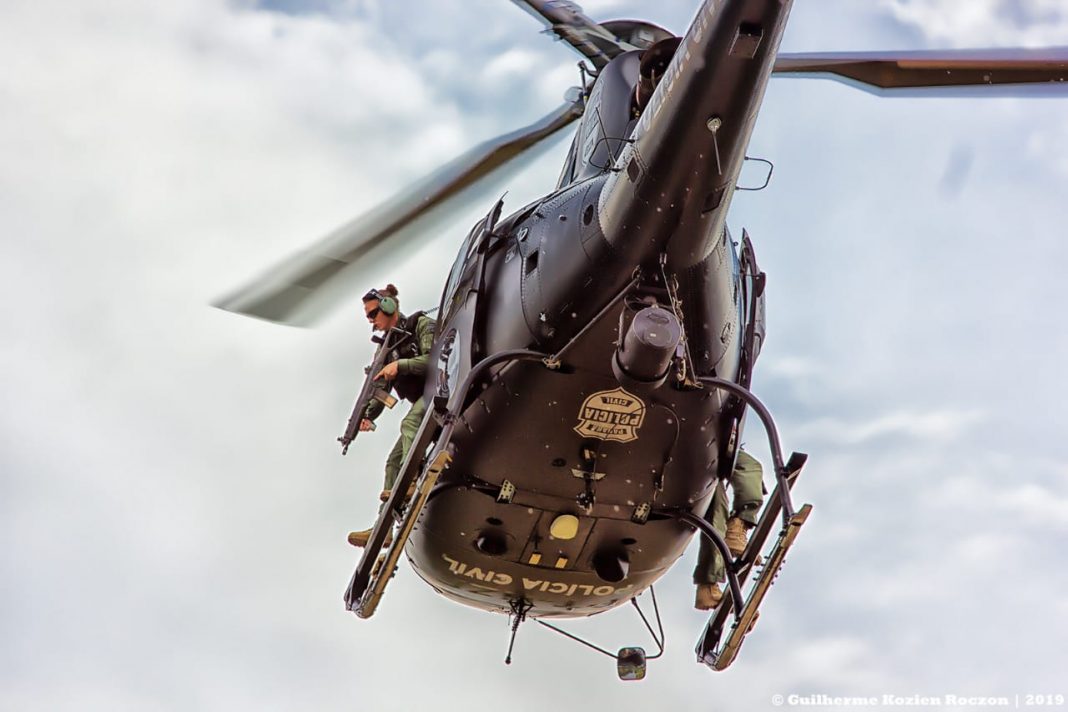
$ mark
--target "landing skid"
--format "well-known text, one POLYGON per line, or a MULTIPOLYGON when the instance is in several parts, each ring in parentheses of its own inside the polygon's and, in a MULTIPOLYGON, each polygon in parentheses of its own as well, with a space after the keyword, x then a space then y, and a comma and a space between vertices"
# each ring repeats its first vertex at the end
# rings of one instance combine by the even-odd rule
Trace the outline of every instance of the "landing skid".
POLYGON ((674 511, 664 510, 660 513, 671 516, 699 530, 720 553, 724 561, 731 562, 726 566, 727 589, 721 602, 710 619, 696 649, 698 660, 715 670, 723 670, 734 660, 744 637, 750 630, 757 616, 759 607, 768 589, 782 565, 786 553, 812 509, 807 503, 796 513, 790 505, 789 492, 807 459, 807 455, 794 452, 790 459, 782 468, 780 482, 771 496, 750 536, 746 548, 737 559, 733 559, 721 534, 705 519, 689 511, 674 511), (748 597, 742 595, 742 584, 754 568, 761 565, 761 553, 775 525, 776 520, 782 518, 783 526, 778 539, 748 597), (724 629, 733 617, 731 636, 721 651, 717 648, 724 629), (740 611, 734 606, 733 601, 745 601, 740 611))
MULTIPOLYGON (((714 670, 724 671, 736 658, 741 646, 756 620, 763 600, 782 567, 786 555, 813 508, 807 503, 794 512, 790 492, 807 459, 807 455, 794 452, 788 462, 783 463, 778 434, 769 411, 751 392, 735 383, 716 378, 701 378, 704 385, 727 391, 743 399, 759 416, 766 430, 775 467, 776 486, 742 554, 727 567, 728 587, 723 599, 707 623, 705 631, 696 647, 697 659, 714 670), (746 580, 754 568, 761 565, 760 556, 776 522, 781 517, 782 529, 747 597, 743 598, 739 581, 746 580), (733 621, 727 640, 720 646, 723 631, 733 616, 733 621), (743 602, 739 610, 738 600, 743 602)), ((726 562, 732 559, 717 531, 712 539, 726 562)), ((708 536, 710 527, 705 521, 694 522, 708 536)))
MULTIPOLYGON (((759 607, 782 566, 786 555, 812 510, 811 505, 807 504, 792 516, 781 532, 772 550, 732 626, 728 638, 717 651, 716 647, 723 632, 723 627, 733 608, 733 595, 728 592, 710 621, 703 636, 696 649, 699 661, 718 671, 725 670, 735 659, 746 636, 750 632, 758 614, 759 607)), ((739 573, 743 577, 748 575, 753 565, 747 563, 739 573)))
POLYGON ((396 569, 397 563, 407 541, 441 473, 450 463, 452 456, 449 448, 437 449, 418 482, 416 491, 406 506, 402 499, 409 486, 400 479, 381 514, 345 596, 347 608, 362 618, 369 618, 375 612, 384 592, 396 569), (400 524, 392 542, 383 556, 379 557, 382 546, 378 538, 380 528, 392 529, 394 519, 400 519, 400 524))

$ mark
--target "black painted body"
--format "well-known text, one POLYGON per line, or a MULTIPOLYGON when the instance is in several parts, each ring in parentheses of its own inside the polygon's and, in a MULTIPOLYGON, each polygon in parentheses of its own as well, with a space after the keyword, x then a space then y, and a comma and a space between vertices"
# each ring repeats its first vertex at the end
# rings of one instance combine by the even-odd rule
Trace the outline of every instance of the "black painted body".
POLYGON ((536 616, 582 616, 605 610, 628 600, 661 576, 682 554, 694 531, 687 525, 657 514, 643 521, 642 507, 705 512, 716 481, 732 466, 742 409, 725 394, 688 385, 695 373, 746 382, 763 337, 763 305, 754 295, 753 260, 742 260, 723 223, 790 3, 777 0, 721 0, 704 4, 643 114, 636 119, 632 104, 640 53, 623 53, 601 70, 555 193, 505 219, 476 226, 462 248, 444 293, 426 397, 451 393, 480 359, 513 348, 561 354, 562 369, 552 370, 537 362, 519 362, 490 370, 467 399, 451 439, 455 450, 408 543, 406 551, 416 572, 442 594, 471 606, 506 612, 521 598, 536 616), (680 315, 686 338, 663 386, 623 391, 611 364, 635 311, 655 303, 680 315), (626 576, 611 582, 594 570, 596 557, 626 560, 626 576), (552 538, 549 524, 564 513, 579 518, 574 538, 552 538), (506 480, 517 488, 511 503, 497 502, 497 491, 506 480))

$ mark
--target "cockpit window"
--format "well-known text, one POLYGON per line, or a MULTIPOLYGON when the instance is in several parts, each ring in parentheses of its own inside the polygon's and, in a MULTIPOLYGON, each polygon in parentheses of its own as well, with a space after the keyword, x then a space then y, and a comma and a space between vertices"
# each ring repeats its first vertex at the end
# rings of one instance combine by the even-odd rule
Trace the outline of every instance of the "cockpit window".
POLYGON ((577 129, 572 141, 560 176, 556 188, 559 189, 568 185, 573 182, 575 173, 576 161, 576 150, 578 143, 579 132, 577 129))
POLYGON ((443 324, 448 320, 456 305, 456 294, 468 261, 469 254, 481 236, 486 222, 480 219, 474 226, 460 247, 456 258, 450 272, 441 300, 439 321, 443 324))

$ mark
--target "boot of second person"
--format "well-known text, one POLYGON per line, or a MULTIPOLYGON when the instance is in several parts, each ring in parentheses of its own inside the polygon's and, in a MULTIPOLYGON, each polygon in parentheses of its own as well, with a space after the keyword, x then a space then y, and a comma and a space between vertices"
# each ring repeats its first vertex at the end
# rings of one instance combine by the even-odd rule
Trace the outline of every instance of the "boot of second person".
POLYGON ((722 600, 723 596, 722 591, 717 583, 697 584, 694 608, 698 610, 711 610, 717 607, 722 600))
POLYGON ((728 520, 724 539, 731 554, 735 557, 740 556, 744 551, 748 542, 748 527, 744 521, 737 517, 734 517, 728 520))

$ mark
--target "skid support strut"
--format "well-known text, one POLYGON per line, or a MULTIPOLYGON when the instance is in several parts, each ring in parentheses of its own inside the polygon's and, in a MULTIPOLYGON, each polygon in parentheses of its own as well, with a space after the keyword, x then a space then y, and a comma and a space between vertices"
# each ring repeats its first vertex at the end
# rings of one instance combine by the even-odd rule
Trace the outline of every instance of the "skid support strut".
POLYGON ((698 379, 702 385, 720 390, 724 390, 741 399, 756 412, 763 424, 769 441, 769 446, 774 465, 778 496, 781 506, 781 510, 784 526, 788 523, 794 514, 790 493, 790 488, 787 482, 788 470, 784 462, 778 433, 773 419, 769 411, 760 400, 747 389, 733 382, 724 379, 713 377, 702 377, 698 379))
POLYGON ((745 637, 750 631, 758 615, 759 607, 782 566, 788 551, 813 508, 807 504, 794 511, 790 491, 807 459, 807 455, 795 452, 784 462, 778 435, 772 416, 763 403, 747 389, 733 382, 713 377, 703 377, 698 379, 704 386, 726 391, 740 398, 758 414, 765 428, 775 469, 776 486, 757 523, 742 554, 733 561, 722 537, 706 520, 688 511, 660 511, 696 528, 709 538, 727 562, 728 591, 710 618, 696 648, 697 660, 718 671, 724 670, 734 661, 745 637), (761 552, 781 514, 782 527, 774 546, 746 598, 742 595, 741 584, 759 564, 761 552), (729 622, 732 626, 727 640, 720 647, 720 639, 729 622))

